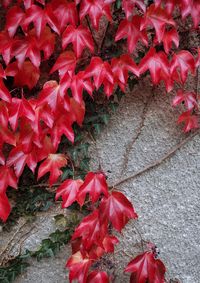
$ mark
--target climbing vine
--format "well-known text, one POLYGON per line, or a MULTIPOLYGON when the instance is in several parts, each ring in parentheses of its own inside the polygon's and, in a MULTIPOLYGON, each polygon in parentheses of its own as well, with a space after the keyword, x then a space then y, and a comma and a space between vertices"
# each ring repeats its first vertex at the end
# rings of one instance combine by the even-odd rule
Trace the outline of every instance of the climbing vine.
MULTIPOLYGON (((186 90, 185 84, 189 74, 195 75, 200 63, 200 48, 196 46, 189 47, 187 50, 179 49, 180 39, 180 23, 185 23, 189 31, 199 34, 200 10, 200 0, 172 0, 168 1, 118 0, 53 0, 49 1, 39 0, 20 0, 16 1, 2 0, 2 19, 0 35, 0 159, 0 217, 3 222, 12 221, 13 216, 20 217, 26 211, 32 213, 39 210, 46 210, 53 204, 53 199, 62 200, 62 209, 76 205, 81 208, 86 205, 89 214, 84 217, 73 233, 71 242, 72 254, 66 265, 69 270, 69 280, 81 282, 110 282, 114 279, 104 271, 95 269, 95 264, 104 254, 113 252, 119 240, 113 233, 113 228, 120 233, 130 219, 137 220, 137 214, 132 204, 116 187, 135 175, 119 181, 113 186, 108 184, 107 177, 100 163, 98 172, 90 172, 88 165, 89 161, 87 151, 88 145, 85 141, 86 134, 94 140, 93 133, 99 133, 102 124, 107 124, 110 114, 118 105, 121 95, 126 92, 127 84, 131 88, 143 76, 149 72, 153 85, 164 83, 167 93, 176 88, 176 94, 172 99, 172 105, 176 107, 182 104, 182 112, 178 118, 178 123, 184 123, 184 133, 199 128, 199 103, 198 90, 186 90), (19 194, 15 193, 16 205, 12 212, 9 200, 10 188, 16 189, 19 185, 19 194), (42 199, 36 191, 38 187, 46 186, 47 173, 49 188, 56 188, 55 192, 44 191, 42 199), (18 199, 23 190, 31 201, 22 204, 18 199), (28 174, 29 178, 25 178, 24 169, 28 174), (33 178, 33 174, 37 175, 37 181, 33 178), (27 187, 31 188, 27 194, 27 187)), ((145 251, 130 262, 124 270, 131 273, 130 282, 164 282, 166 269, 162 261, 157 258, 158 255, 154 245, 150 243, 145 251)), ((138 174, 157 165, 160 161, 150 165, 138 174)), ((19 255, 17 262, 24 263, 19 255)), ((173 154, 176 148, 163 158, 173 154)))

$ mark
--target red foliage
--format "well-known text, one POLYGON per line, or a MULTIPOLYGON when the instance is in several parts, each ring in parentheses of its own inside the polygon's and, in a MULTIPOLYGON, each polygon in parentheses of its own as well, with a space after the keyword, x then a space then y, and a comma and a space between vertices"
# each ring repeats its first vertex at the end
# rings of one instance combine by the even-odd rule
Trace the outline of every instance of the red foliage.
MULTIPOLYGON (((171 91, 176 83, 181 87, 173 100, 173 106, 177 106, 183 102, 186 109, 178 118, 178 123, 185 123, 184 132, 199 128, 198 113, 199 108, 198 94, 192 91, 184 91, 184 85, 190 72, 193 76, 200 63, 200 49, 196 50, 173 50, 179 46, 179 31, 174 14, 175 9, 179 11, 183 20, 190 16, 196 29, 200 22, 200 0, 171 0, 167 1, 155 0, 153 4, 147 6, 143 0, 121 0, 123 15, 116 33, 113 37, 122 49, 121 55, 117 57, 112 54, 110 60, 105 60, 102 55, 91 31, 92 26, 98 31, 100 20, 104 16, 112 25, 115 0, 51 0, 47 3, 43 0, 2 0, 1 5, 6 9, 5 26, 0 32, 0 54, 3 58, 0 67, 0 157, 1 172, 0 177, 0 217, 4 222, 8 217, 11 209, 7 196, 7 187, 17 188, 17 183, 26 165, 34 172, 41 161, 38 171, 38 179, 50 172, 49 181, 50 185, 54 184, 62 174, 61 168, 67 165, 67 157, 56 152, 64 134, 72 144, 74 140, 73 124, 77 123, 81 127, 85 114, 85 105, 82 91, 86 91, 92 98, 94 92, 103 86, 105 94, 109 99, 118 85, 125 92, 129 75, 139 77, 149 70, 154 86, 164 80, 167 92, 171 91), (138 48, 149 49, 142 58, 136 59, 138 48), (52 79, 44 76, 44 67, 49 75, 58 72, 59 80, 52 79), (37 94, 32 98, 26 87, 37 94), (43 66, 53 60, 49 70, 43 66), (127 48, 121 42, 127 38, 127 48), (15 83, 10 83, 11 76, 15 83), (65 50, 61 51, 60 43, 65 50), (8 150, 4 152, 6 143, 8 150)), ((73 254, 67 264, 70 270, 70 281, 75 279, 79 282, 109 282, 109 277, 106 273, 99 271, 88 272, 94 261, 98 259, 106 252, 113 252, 114 246, 118 242, 117 238, 111 235, 108 228, 112 225, 117 231, 121 231, 129 219, 137 217, 132 205, 122 193, 115 191, 110 192, 104 174, 100 172, 94 173, 90 172, 84 180, 67 180, 57 189, 56 200, 61 196, 63 200, 62 207, 68 207, 76 200, 82 207, 88 194, 93 209, 92 213, 84 219, 75 231, 73 238, 73 254)), ((131 282, 163 282, 165 270, 161 261, 155 259, 152 253, 147 252, 138 257, 129 264, 125 271, 131 272, 131 282)))

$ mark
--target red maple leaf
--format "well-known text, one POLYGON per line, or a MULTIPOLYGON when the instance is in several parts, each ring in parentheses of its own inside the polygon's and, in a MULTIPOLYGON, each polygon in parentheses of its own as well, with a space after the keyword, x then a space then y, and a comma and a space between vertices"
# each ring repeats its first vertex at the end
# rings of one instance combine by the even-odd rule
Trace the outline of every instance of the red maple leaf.
POLYGON ((157 53, 155 49, 156 48, 151 47, 150 49, 144 57, 140 62, 139 66, 139 70, 140 74, 141 74, 149 70, 151 75, 152 80, 154 84, 158 84, 163 79, 166 85, 167 91, 171 91, 173 84, 172 79, 170 76, 170 70, 169 63, 167 57, 165 53, 161 51, 157 53))
POLYGON ((140 29, 142 30, 148 27, 149 25, 154 27, 155 29, 156 34, 158 42, 160 43, 161 42, 164 35, 165 31, 166 24, 175 26, 175 23, 171 16, 168 15, 165 11, 165 10, 160 7, 156 7, 155 4, 151 4, 148 8, 144 16, 144 18, 141 24, 141 25, 140 29))
POLYGON ((4 166, 0 166, 0 195, 6 192, 7 187, 9 186, 16 189, 17 187, 17 178, 14 173, 12 168, 9 167, 5 165, 4 166))
POLYGON ((135 5, 138 7, 144 12, 146 11, 146 4, 145 6, 144 0, 122 0, 122 7, 125 12, 127 20, 128 19, 132 16, 134 11, 135 5))
POLYGON ((3 222, 7 222, 6 221, 11 211, 11 207, 8 199, 6 194, 5 193, 1 193, 3 194, 0 194, 0 220, 1 218, 3 222))
MULTIPOLYGON (((179 36, 176 29, 174 28, 173 28, 170 30, 165 32, 162 39, 163 44, 165 52, 168 54, 170 51, 172 47, 172 43, 174 43, 177 49, 179 45, 179 36)), ((157 38, 155 38, 154 41, 155 44, 159 43, 158 42, 157 38)))
MULTIPOLYGON (((111 22, 112 18, 110 6, 110 3, 104 3, 107 1, 103 0, 92 0, 94 1, 88 0, 82 0, 81 3, 79 15, 81 20, 87 15, 89 15, 90 18, 94 27, 94 28, 98 30, 99 26, 99 21, 100 19, 104 14, 111 22)), ((112 2, 114 1, 109 1, 112 2)))
POLYGON ((70 2, 63 0, 55 0, 51 1, 51 4, 53 12, 58 22, 58 26, 60 33, 64 33, 63 32, 69 23, 70 24, 74 26, 76 26, 78 22, 78 16, 76 6, 74 2, 70 2))
POLYGON ((94 271, 90 273, 87 278, 87 283, 109 283, 109 278, 106 272, 100 271, 94 271))
POLYGON ((100 204, 100 216, 103 222, 107 218, 112 224, 115 229, 120 232, 122 229, 131 218, 135 219, 137 218, 137 214, 136 214, 132 205, 128 199, 121 193, 116 191, 113 191, 108 198, 103 198, 100 204))
POLYGON ((89 269, 92 264, 92 262, 87 256, 81 255, 83 254, 79 251, 78 251, 70 257, 71 258, 67 261, 66 266, 70 269, 69 276, 70 283, 74 280, 78 280, 78 282, 82 283, 86 283, 87 275, 89 269))
POLYGON ((34 174, 38 161, 36 152, 34 148, 33 148, 31 152, 27 153, 26 154, 23 150, 23 146, 22 145, 18 145, 10 151, 6 164, 9 166, 14 166, 15 173, 17 177, 20 177, 23 171, 26 164, 31 170, 34 174))
POLYGON ((49 182, 50 186, 52 186, 58 179, 62 173, 63 172, 59 169, 67 165, 67 158, 62 154, 49 154, 46 160, 41 163, 38 170, 38 179, 45 175, 45 174, 49 172, 50 173, 49 182))
POLYGON ((128 264, 125 270, 125 272, 131 272, 131 274, 130 283, 147 283, 145 282, 154 283, 164 283, 165 281, 164 277, 166 270, 164 265, 161 260, 157 259, 155 259, 153 253, 149 252, 142 253, 144 254, 139 255, 128 264))
POLYGON ((76 66, 77 60, 75 55, 74 52, 70 51, 65 51, 60 54, 50 72, 50 74, 58 70, 60 78, 63 78, 66 73, 68 73, 72 74, 74 71, 76 66))
POLYGON ((141 22, 142 18, 141 17, 136 15, 137 16, 133 16, 131 20, 127 20, 127 19, 121 21, 118 28, 117 33, 115 37, 115 41, 117 41, 123 38, 127 38, 128 44, 128 49, 131 54, 134 51, 139 40, 143 42, 147 47, 148 45, 148 39, 147 34, 145 30, 140 31, 141 22))
POLYGON ((80 57, 82 53, 85 48, 89 48, 91 52, 94 52, 94 45, 91 33, 90 33, 89 29, 81 25, 79 25, 76 29, 74 26, 70 25, 68 25, 62 35, 62 44, 63 48, 64 48, 72 42, 73 48, 78 59, 80 57))
POLYGON ((14 85, 17 86, 21 87, 26 86, 30 89, 31 89, 36 85, 38 81, 40 76, 40 72, 38 68, 37 68, 29 61, 25 61, 21 68, 19 69, 17 62, 14 62, 8 65, 5 71, 6 71, 6 75, 9 76, 14 77, 14 85))
POLYGON ((12 98, 12 102, 9 106, 9 122, 13 130, 15 131, 19 122, 19 118, 22 117, 26 117, 28 120, 33 121, 35 120, 35 114, 33 109, 28 100, 23 97, 21 98, 23 99, 15 98, 16 97, 12 98))
POLYGON ((198 116, 194 115, 192 115, 192 113, 189 109, 189 111, 184 112, 180 115, 178 119, 178 123, 183 123, 181 122, 185 123, 184 130, 184 132, 187 132, 193 129, 199 128, 198 116))
POLYGON ((69 114, 69 113, 64 114, 60 113, 57 118, 55 118, 54 124, 51 130, 50 131, 52 143, 56 150, 60 142, 62 135, 64 135, 68 138, 69 142, 70 140, 73 144, 74 140, 74 132, 72 128, 72 118, 69 114))
POLYGON ((139 76, 139 73, 137 65, 136 65, 131 57, 127 54, 123 54, 118 58, 113 58, 111 61, 111 66, 114 77, 114 82, 118 84, 122 90, 123 91, 125 91, 126 83, 127 85, 128 75, 128 71, 130 71, 136 75, 139 76))
POLYGON ((104 63, 100 57, 93 57, 88 67, 86 68, 84 77, 86 78, 90 78, 93 77, 94 84, 97 90, 98 90, 103 83, 104 87, 104 90, 106 94, 108 97, 112 94, 114 83, 113 75, 112 70, 110 64, 106 60, 104 63))
POLYGON ((95 244, 101 246, 102 240, 105 236, 107 232, 108 227, 107 225, 108 223, 106 218, 102 224, 100 220, 99 210, 97 209, 90 214, 84 218, 75 230, 74 235, 73 233, 72 240, 73 240, 77 238, 82 238, 81 242, 85 249, 88 250, 95 244))
POLYGON ((74 100, 78 102, 80 105, 83 101, 82 94, 84 89, 88 92, 90 96, 92 96, 94 88, 92 82, 91 84, 91 80, 89 78, 85 78, 85 73, 86 72, 82 71, 75 75, 74 74, 71 81, 71 85, 70 85, 72 93, 74 100))
POLYGON ((173 100, 173 106, 176 106, 183 102, 184 102, 185 106, 186 106, 187 110, 191 110, 195 107, 199 107, 198 106, 196 98, 197 97, 195 93, 193 92, 185 92, 181 89, 180 88, 177 92, 177 94, 173 100))
POLYGON ((177 72, 177 68, 179 70, 182 83, 186 83, 185 82, 187 78, 188 74, 189 71, 194 74, 195 72, 195 62, 194 58, 190 52, 185 50, 181 50, 176 54, 174 54, 171 63, 171 74, 177 72))
POLYGON ((18 6, 14 6, 10 8, 6 15, 6 30, 7 30, 10 37, 13 37, 15 34, 17 30, 17 29, 23 22, 25 15, 21 8, 18 6))
POLYGON ((93 204, 94 203, 99 199, 99 198, 101 194, 102 194, 107 197, 108 197, 109 193, 108 192, 108 184, 107 186, 105 175, 102 173, 96 173, 90 172, 86 175, 85 180, 79 191, 77 199, 78 199, 78 203, 82 206, 86 197, 86 194, 89 193, 90 198, 93 204))
POLYGON ((79 191, 80 187, 83 183, 83 181, 79 179, 75 180, 67 179, 69 180, 64 181, 58 188, 56 192, 56 196, 55 199, 58 200, 61 196, 62 198, 62 208, 66 208, 70 206, 73 202, 77 201, 77 195, 79 191))

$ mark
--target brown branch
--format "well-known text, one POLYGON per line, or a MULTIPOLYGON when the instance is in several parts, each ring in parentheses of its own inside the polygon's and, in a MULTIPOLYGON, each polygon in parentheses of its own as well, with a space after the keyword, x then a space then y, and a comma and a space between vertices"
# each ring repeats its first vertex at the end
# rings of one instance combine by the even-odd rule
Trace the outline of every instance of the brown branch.
POLYGON ((129 155, 131 150, 133 147, 133 146, 140 136, 142 132, 143 126, 144 128, 144 124, 146 117, 146 113, 147 115, 148 108, 153 96, 149 96, 149 97, 146 102, 144 106, 141 118, 141 120, 137 129, 136 130, 136 134, 131 141, 126 147, 125 152, 123 156, 124 161, 123 162, 121 172, 120 174, 122 175, 127 167, 129 159, 129 155))
POLYGON ((189 142, 191 140, 197 135, 200 133, 200 129, 195 132, 187 137, 179 143, 168 152, 162 157, 159 159, 148 165, 137 172, 125 178, 120 180, 113 185, 112 187, 116 187, 132 179, 134 179, 139 176, 154 168, 158 166, 166 160, 175 154, 177 150, 178 150, 183 146, 189 142))

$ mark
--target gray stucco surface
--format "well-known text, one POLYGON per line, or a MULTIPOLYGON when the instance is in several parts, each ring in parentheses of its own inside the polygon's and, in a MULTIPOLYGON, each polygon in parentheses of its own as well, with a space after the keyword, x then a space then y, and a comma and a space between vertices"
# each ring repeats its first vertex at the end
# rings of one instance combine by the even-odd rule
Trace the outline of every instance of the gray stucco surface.
MULTIPOLYGON (((180 149, 171 157, 157 167, 119 186, 119 190, 125 193, 134 206, 139 216, 137 223, 130 222, 120 237, 121 243, 116 248, 117 254, 111 258, 116 268, 116 282, 128 282, 128 277, 123 275, 123 269, 130 259, 124 254, 123 250, 128 254, 133 256, 141 252, 139 231, 143 239, 155 243, 160 251, 160 257, 165 263, 168 270, 167 278, 177 278, 184 283, 200 283, 200 154, 200 139, 198 135, 180 149)), ((112 184, 126 176, 128 176, 160 158, 185 137, 180 127, 175 124, 179 112, 170 106, 172 96, 164 95, 162 87, 153 90, 149 83, 149 79, 145 78, 135 87, 132 93, 127 94, 123 100, 116 114, 113 115, 108 125, 102 132, 97 141, 98 154, 100 158, 102 167, 108 177, 109 184, 112 184), (144 107, 144 101, 149 99, 143 127, 141 133, 132 146, 130 146, 138 130, 144 107), (130 147, 126 169, 122 172, 124 155, 127 147, 130 147)), ((45 283, 63 283, 67 281, 64 269, 64 265, 69 253, 69 247, 63 251, 55 258, 38 262, 34 261, 28 272, 18 279, 16 283, 32 283, 36 282, 45 283)), ((93 158, 92 168, 97 168, 97 151, 93 145, 90 152, 93 158)), ((39 232, 40 237, 45 239, 45 228, 53 226, 44 219, 41 223, 47 222, 39 232)), ((189 86, 193 87, 193 80, 189 86)))

